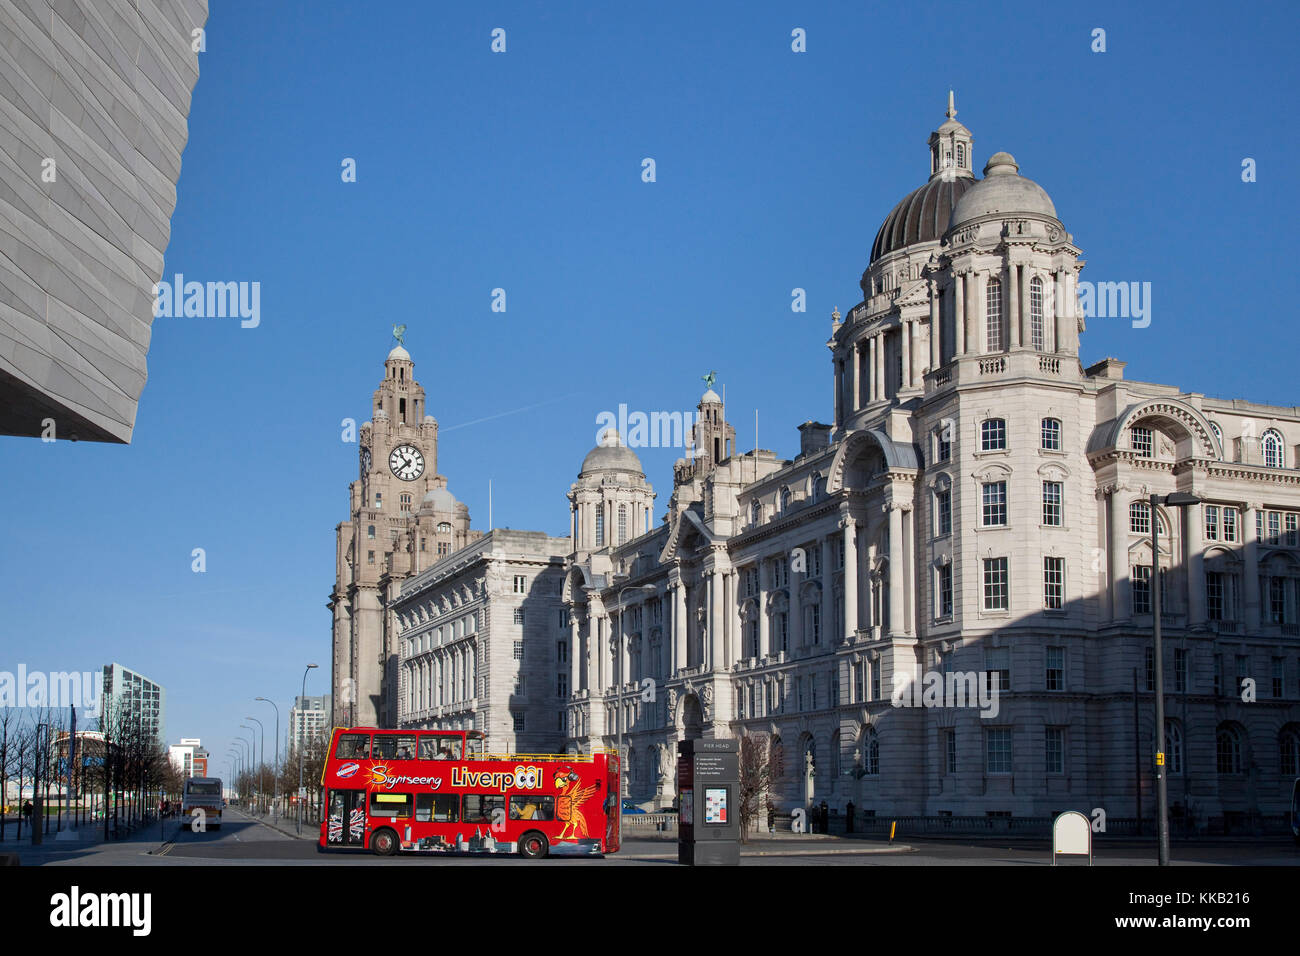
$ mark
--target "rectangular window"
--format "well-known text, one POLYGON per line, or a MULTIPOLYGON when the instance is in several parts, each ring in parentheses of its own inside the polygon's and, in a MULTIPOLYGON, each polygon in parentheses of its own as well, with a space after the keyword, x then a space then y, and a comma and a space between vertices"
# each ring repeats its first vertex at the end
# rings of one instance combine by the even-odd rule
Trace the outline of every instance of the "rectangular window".
POLYGON ((774 587, 778 589, 788 587, 788 575, 789 571, 787 561, 783 558, 778 558, 773 561, 774 579, 774 587))
POLYGON ((1238 541, 1238 512, 1236 508, 1224 507, 1222 512, 1223 526, 1223 540, 1227 542, 1234 542, 1238 541))
POLYGON ((953 569, 951 564, 940 567, 938 571, 939 579, 939 616, 944 618, 953 616, 953 569))
POLYGON ((1065 689, 1065 649, 1061 647, 1053 647, 1049 646, 1046 650, 1046 689, 1050 691, 1061 691, 1065 689))
POLYGON ((945 742, 945 764, 946 774, 957 774, 957 752, 955 730, 944 730, 945 742))
POLYGON ((1216 696, 1221 696, 1224 691, 1224 660, 1222 654, 1214 654, 1214 692, 1216 696))
POLYGON ((414 803, 412 794, 406 793, 372 792, 370 800, 369 815, 373 817, 390 818, 411 818, 414 803))
POLYGON ((513 624, 522 625, 525 623, 525 612, 523 608, 515 608, 513 614, 513 624))
POLYGON ((1048 557, 1043 558, 1044 596, 1044 606, 1048 609, 1059 609, 1063 607, 1064 597, 1064 557, 1048 557))
POLYGON ((1150 507, 1148 502, 1132 502, 1129 509, 1130 527, 1130 533, 1146 535, 1151 534, 1150 519, 1150 507))
POLYGON ((1060 451, 1062 446, 1061 431, 1061 422, 1053 418, 1044 418, 1041 423, 1041 448, 1045 450, 1060 451))
POLYGON ((524 645, 522 640, 513 641, 513 658, 516 660, 522 660, 524 655, 524 645))
POLYGON ((1049 526, 1061 526, 1063 522, 1062 500, 1063 494, 1063 483, 1054 481, 1043 481, 1043 524, 1049 526))
POLYGON ((1249 655, 1236 655, 1236 685, 1233 694, 1240 693, 1243 685, 1243 681, 1249 677, 1249 655))
POLYGON ((996 680, 999 691, 1010 691, 1010 648, 987 648, 985 652, 985 667, 990 676, 990 683, 996 680))
POLYGON ((951 489, 936 491, 935 499, 936 503, 936 535, 941 536, 949 535, 952 529, 951 518, 951 489))
POLYGON ((1256 527, 1255 532, 1257 541, 1262 543, 1264 540, 1264 511, 1260 509, 1255 509, 1256 527))
POLYGON ((568 696, 568 674, 562 672, 557 675, 557 696, 564 698, 568 696))
POLYGON ((1174 667, 1175 673, 1175 691, 1179 693, 1184 693, 1187 689, 1187 651, 1178 647, 1175 651, 1174 667))
POLYGON ((508 819, 515 820, 551 821, 555 820, 555 797, 551 795, 520 795, 512 794, 509 798, 508 819))
POLYGON ((996 419, 987 419, 981 423, 981 451, 1006 450, 1006 435, 1005 420, 998 418, 996 419))
POLYGON ((1268 581, 1269 623, 1276 624, 1286 623, 1286 614, 1284 585, 1285 579, 1278 577, 1269 577, 1268 581))
POLYGON ((881 700, 881 665, 879 661, 875 661, 870 663, 871 675, 871 679, 870 683, 872 700, 881 700))
POLYGON ((1280 544, 1281 518, 1281 514, 1271 510, 1268 514, 1268 542, 1271 546, 1280 544))
POLYGON ((1007 488, 1005 480, 998 482, 987 482, 982 485, 982 523, 984 527, 1006 526, 1007 520, 1007 488))
POLYGON ((571 622, 569 608, 561 608, 559 611, 559 626, 561 629, 570 627, 571 622))
POLYGON ((1131 431, 1132 445, 1133 450, 1143 457, 1151 457, 1153 453, 1153 433, 1150 428, 1142 427, 1133 427, 1131 431))
POLYGON ((420 793, 416 795, 415 818, 416 822, 458 822, 460 798, 454 794, 420 793))
POLYGON ((523 714, 517 713, 513 715, 513 730, 517 733, 525 731, 525 715, 523 714))
POLYGON ((367 562, 370 566, 375 564, 375 551, 372 550, 367 552, 367 562))
POLYGON ((1204 535, 1206 540, 1218 540, 1219 536, 1219 506, 1205 505, 1204 510, 1204 535))
POLYGON ((370 750, 370 734, 341 734, 338 739, 334 756, 338 758, 368 759, 370 750))
POLYGON ((1288 547, 1296 547, 1298 538, 1298 521, 1300 521, 1300 516, 1295 513, 1285 513, 1285 537, 1284 544, 1288 547))
POLYGON ((1065 746, 1065 729, 1058 727, 1046 727, 1045 732, 1046 770, 1048 774, 1064 774, 1065 746))
POLYGON ((1272 681, 1271 696, 1275 698, 1280 698, 1284 695, 1285 665, 1284 657, 1272 657, 1272 681))
POLYGON ((557 653, 557 660, 560 662, 566 662, 568 658, 568 642, 565 640, 556 641, 557 653))
POLYGON ((1008 567, 1008 558, 1000 558, 987 558, 983 560, 983 605, 985 610, 1009 610, 1008 567))
POLYGON ((463 798, 463 811, 462 820, 467 823, 491 824, 504 818, 505 802, 506 798, 504 794, 466 794, 463 798), (496 813, 500 809, 500 814, 496 813))
POLYGON ((1207 616, 1209 620, 1216 621, 1225 620, 1225 596, 1224 573, 1210 571, 1205 573, 1206 602, 1207 616))
POLYGON ((1012 770, 1012 741, 1010 728, 988 728, 986 732, 986 769, 988 774, 1010 774, 1012 770))
POLYGON ((944 425, 935 433, 936 449, 936 462, 943 462, 949 461, 951 457, 951 443, 949 439, 949 426, 944 425))
POLYGON ((381 760, 399 759, 403 760, 414 759, 416 752, 416 739, 414 734, 407 735, 385 734, 375 734, 373 758, 381 760))
POLYGON ((516 575, 513 579, 513 593, 520 594, 525 593, 526 577, 521 575, 516 575))
POLYGON ((439 542, 437 548, 437 553, 440 557, 449 555, 449 544, 446 542, 439 542))
POLYGON ((809 612, 809 633, 811 637, 811 643, 816 644, 820 643, 820 625, 821 627, 820 615, 821 609, 819 604, 813 604, 808 608, 809 612))
POLYGON ((865 701, 865 687, 864 678, 865 664, 860 661, 853 663, 852 667, 853 679, 853 703, 861 702, 865 701))
POLYGON ((1151 566, 1143 565, 1134 565, 1131 569, 1131 582, 1133 614, 1151 614, 1151 566))

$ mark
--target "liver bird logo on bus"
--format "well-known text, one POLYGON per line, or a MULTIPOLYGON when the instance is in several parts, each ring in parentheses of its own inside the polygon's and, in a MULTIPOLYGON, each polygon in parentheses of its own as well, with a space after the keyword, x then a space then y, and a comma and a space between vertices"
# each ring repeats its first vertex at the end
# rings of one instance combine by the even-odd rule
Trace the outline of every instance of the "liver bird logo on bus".
POLYGON ((559 840, 572 839, 583 839, 589 836, 588 825, 581 807, 594 796, 599 788, 596 783, 580 788, 580 776, 570 767, 562 766, 555 772, 554 781, 559 792, 556 799, 556 818, 564 823, 564 827, 558 836, 559 840))

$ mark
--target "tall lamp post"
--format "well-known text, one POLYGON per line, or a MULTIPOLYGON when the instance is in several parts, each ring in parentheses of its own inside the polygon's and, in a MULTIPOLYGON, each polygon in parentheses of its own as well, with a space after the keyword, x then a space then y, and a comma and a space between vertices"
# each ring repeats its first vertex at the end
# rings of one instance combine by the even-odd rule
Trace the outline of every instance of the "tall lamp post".
MULTIPOLYGON (((298 743, 299 759, 299 784, 297 802, 297 832, 301 835, 303 794, 303 739, 306 734, 300 734, 298 743)), ((305 698, 305 684, 309 671, 318 667, 316 663, 309 663, 306 667, 302 680, 302 690, 300 698, 305 698)))
POLYGON ((249 753, 245 748, 251 747, 248 740, 240 735, 235 735, 234 740, 239 746, 239 752, 242 765, 241 770, 241 775, 250 774, 251 760, 249 753))
MULTIPOLYGON (((251 757, 250 766, 250 777, 254 782, 258 779, 251 776, 251 770, 257 768, 259 764, 258 757, 258 748, 256 742, 256 736, 251 736, 248 740, 250 748, 251 757)), ((260 799, 260 781, 253 784, 254 792, 254 806, 260 799)), ((246 724, 240 724, 241 729, 247 729, 254 734, 256 729, 246 724)))
POLYGON ((644 595, 657 593, 657 589, 651 584, 636 586, 625 586, 619 590, 619 609, 620 619, 619 623, 618 646, 616 654, 616 703, 617 751, 619 762, 619 776, 618 813, 622 812, 622 794, 624 777, 623 766, 623 690, 624 676, 622 672, 623 646, 626 636, 626 609, 624 605, 624 594, 628 591, 639 592, 644 595))
MULTIPOLYGON (((1167 795, 1167 764, 1165 750, 1165 734, 1163 665, 1161 631, 1162 590, 1159 563, 1159 523, 1157 509, 1161 504, 1170 508, 1198 505, 1202 500, 1197 496, 1189 493, 1176 492, 1163 496, 1153 494, 1149 497, 1153 560, 1151 582, 1154 653, 1154 669, 1156 716, 1156 751, 1155 772, 1157 784, 1158 819, 1158 864, 1168 866, 1170 853, 1167 795)), ((1189 582, 1189 587, 1198 586, 1196 582, 1189 582)))
POLYGON ((273 766, 273 817, 278 819, 278 775, 279 753, 279 719, 278 706, 268 698, 257 696, 256 701, 265 702, 273 706, 276 716, 275 729, 275 762, 273 766))
POLYGON ((264 783, 265 757, 265 747, 264 728, 260 720, 251 716, 246 719, 256 722, 261 733, 261 760, 258 765, 258 772, 259 788, 262 793, 262 798, 264 803, 265 792, 264 783))

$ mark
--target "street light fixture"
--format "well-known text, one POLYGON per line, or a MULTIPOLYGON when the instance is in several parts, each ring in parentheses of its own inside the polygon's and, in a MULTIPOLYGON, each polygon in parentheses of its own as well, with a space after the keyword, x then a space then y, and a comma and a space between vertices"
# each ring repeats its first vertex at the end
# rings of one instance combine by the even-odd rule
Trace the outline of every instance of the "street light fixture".
POLYGON ((275 762, 273 766, 273 817, 278 820, 278 774, 279 752, 279 717, 278 706, 268 698, 258 697, 254 700, 268 703, 274 708, 276 716, 275 731, 275 762))
POLYGON ((261 760, 258 765, 258 771, 259 789, 261 790, 263 802, 265 794, 264 781, 265 757, 265 749, 264 728, 260 720, 250 716, 245 718, 251 720, 258 724, 258 727, 261 732, 261 760))
MULTIPOLYGON (((300 734, 298 743, 299 759, 299 785, 297 799, 297 834, 301 834, 303 796, 303 738, 306 734, 300 734)), ((318 664, 310 663, 306 666, 302 680, 302 690, 301 697, 305 697, 305 685, 307 676, 310 670, 318 668, 318 664)))
POLYGON ((622 672, 623 646, 626 635, 626 609, 624 605, 624 594, 629 590, 646 594, 657 594, 657 588, 649 584, 637 586, 625 586, 619 590, 619 625, 618 646, 616 656, 616 702, 617 752, 619 764, 619 789, 617 811, 621 814, 624 782, 623 763, 623 689, 624 676, 622 672))
MULTIPOLYGON (((258 779, 251 776, 251 770, 259 765, 258 756, 258 750, 256 742, 256 735, 248 738, 251 751, 250 778, 250 782, 258 779)), ((260 798, 260 783, 253 783, 255 805, 260 798)), ((241 729, 246 729, 255 734, 255 729, 249 725, 245 724, 240 724, 241 729)))
MULTIPOLYGON (((1160 505, 1171 508, 1198 505, 1202 498, 1182 491, 1163 496, 1152 494, 1149 499, 1152 542, 1152 570, 1151 579, 1156 717, 1156 754, 1155 771, 1157 786, 1158 820, 1158 865, 1168 866, 1170 853, 1167 796, 1167 774, 1165 748, 1164 692, 1161 629, 1162 592, 1159 562, 1159 524, 1157 509, 1160 505)), ((1194 582, 1188 586, 1196 586, 1194 582)))

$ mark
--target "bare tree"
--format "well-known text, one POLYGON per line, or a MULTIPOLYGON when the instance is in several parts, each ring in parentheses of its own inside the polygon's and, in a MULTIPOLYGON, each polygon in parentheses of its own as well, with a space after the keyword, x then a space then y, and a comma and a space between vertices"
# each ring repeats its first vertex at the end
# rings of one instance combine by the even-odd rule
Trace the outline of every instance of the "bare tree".
POLYGON ((773 762, 767 735, 760 734, 743 736, 740 741, 739 768, 739 816, 741 840, 747 843, 750 831, 754 823, 759 817, 762 807, 760 801, 770 790, 773 777, 773 762))

